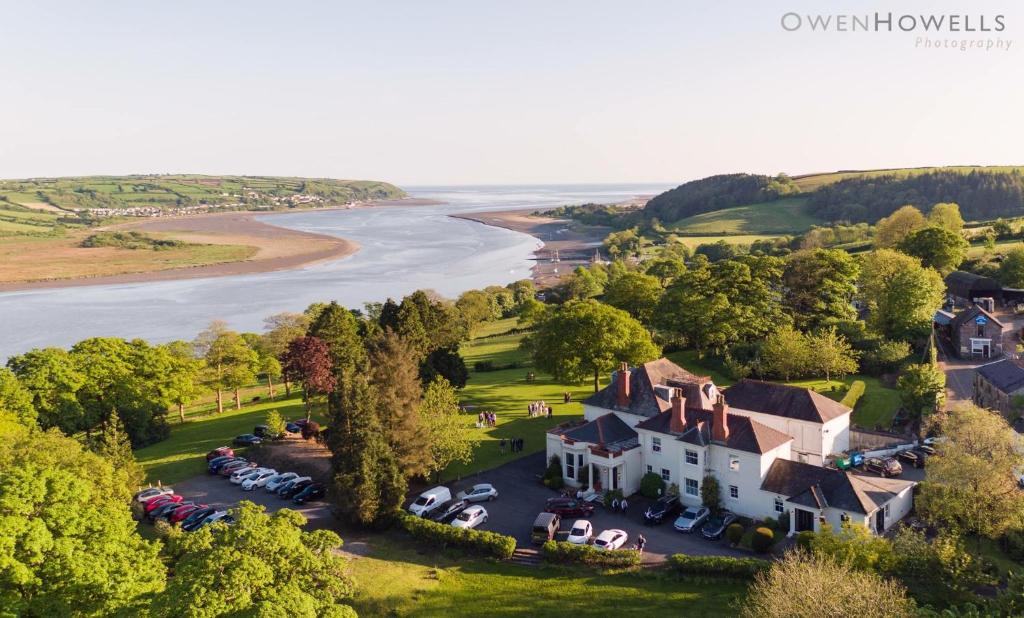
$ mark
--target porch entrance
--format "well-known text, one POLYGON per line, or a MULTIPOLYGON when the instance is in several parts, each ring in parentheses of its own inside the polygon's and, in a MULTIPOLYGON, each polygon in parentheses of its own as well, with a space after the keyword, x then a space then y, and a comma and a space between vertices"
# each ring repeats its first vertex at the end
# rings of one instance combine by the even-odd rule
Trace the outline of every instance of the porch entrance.
POLYGON ((884 508, 879 508, 876 513, 875 522, 876 532, 881 533, 885 531, 885 515, 884 508))
POLYGON ((801 509, 795 509, 795 532, 810 531, 814 530, 815 513, 801 509))

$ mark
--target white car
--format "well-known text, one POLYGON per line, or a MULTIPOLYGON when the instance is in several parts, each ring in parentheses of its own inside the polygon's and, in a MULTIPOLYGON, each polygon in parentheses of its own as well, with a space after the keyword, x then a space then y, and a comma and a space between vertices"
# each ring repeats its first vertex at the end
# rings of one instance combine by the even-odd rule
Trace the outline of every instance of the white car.
POLYGON ((451 525, 457 528, 474 528, 486 522, 488 517, 487 511, 481 506, 470 506, 459 513, 451 523, 451 525))
POLYGON ((268 479, 277 475, 276 470, 269 470, 264 472, 246 477, 241 484, 243 491, 250 491, 265 485, 268 479))
POLYGON ((575 521, 572 525, 571 529, 567 538, 567 542, 575 544, 585 545, 589 543, 593 535, 593 528, 591 522, 587 520, 581 519, 575 521))
POLYGON ((467 491, 461 492, 455 497, 460 500, 466 500, 470 502, 481 502, 495 500, 498 496, 498 491, 490 484, 485 483, 475 485, 467 491))
POLYGON ((594 541, 594 548, 602 550, 615 550, 620 548, 625 544, 628 539, 627 533, 620 529, 609 529, 601 532, 594 541))
POLYGON ((140 503, 145 503, 153 499, 161 496, 173 494, 174 490, 169 487, 154 487, 152 488, 145 489, 135 494, 135 500, 140 503))
POLYGON ((271 469, 263 468, 256 468, 254 469, 250 468, 241 470, 232 474, 229 481, 234 484, 240 484, 247 478, 269 471, 271 469))
POLYGON ((284 473, 278 474, 268 479, 264 486, 265 490, 268 492, 274 492, 285 483, 293 479, 298 478, 298 474, 293 472, 284 473))

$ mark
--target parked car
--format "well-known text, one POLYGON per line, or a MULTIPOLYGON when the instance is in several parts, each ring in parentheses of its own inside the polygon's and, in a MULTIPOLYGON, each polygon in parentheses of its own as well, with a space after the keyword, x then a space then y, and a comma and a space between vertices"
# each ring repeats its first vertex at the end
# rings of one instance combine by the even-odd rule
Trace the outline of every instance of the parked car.
POLYGON ((300 505, 323 498, 326 494, 326 486, 320 483, 312 483, 304 488, 292 498, 293 504, 300 505))
POLYGON ((264 486, 265 490, 272 493, 285 483, 293 479, 298 478, 299 474, 292 472, 288 472, 286 473, 281 473, 268 479, 264 486))
POLYGON ((148 516, 151 521, 155 521, 161 519, 167 519, 177 510, 181 508, 193 506, 195 502, 187 501, 189 502, 184 502, 165 505, 151 512, 148 516))
POLYGON ((676 515, 681 510, 681 505, 677 496, 671 495, 666 495, 659 498, 645 511, 644 516, 645 523, 652 524, 659 524, 667 519, 676 515))
POLYGON ((227 446, 221 446, 207 453, 206 458, 208 462, 216 458, 224 456, 234 456, 234 452, 232 448, 227 446))
POLYGON ((687 507, 674 522, 674 528, 678 531, 685 533, 691 533, 700 529, 710 516, 710 509, 703 507, 687 507))
POLYGON ((570 543, 584 545, 589 543, 593 535, 593 528, 591 522, 581 518, 573 523, 566 541, 570 543))
POLYGON ((183 530, 188 530, 191 525, 198 522, 217 511, 217 507, 205 506, 196 510, 189 514, 185 519, 181 521, 181 526, 183 530))
POLYGON ((198 504, 200 505, 191 505, 174 510, 172 514, 168 517, 168 521, 172 524, 179 523, 183 521, 193 513, 208 507, 208 505, 198 504))
POLYGON ((561 517, 591 517, 595 509, 593 505, 574 498, 557 497, 548 499, 544 511, 557 514, 561 517))
POLYGON ((561 518, 558 514, 547 512, 542 512, 536 518, 531 531, 531 542, 535 544, 542 544, 550 540, 554 540, 555 536, 559 530, 561 518))
POLYGON ((234 461, 236 462, 231 462, 223 466, 219 469, 218 474, 222 476, 229 477, 236 472, 242 469, 254 469, 258 466, 253 462, 243 461, 234 461))
POLYGON ((306 480, 312 481, 310 477, 296 477, 286 482, 280 486, 278 488, 275 492, 279 497, 284 497, 284 492, 289 490, 297 483, 306 480))
POLYGON ((594 548, 602 550, 615 550, 621 548, 628 539, 627 533, 620 529, 609 529, 601 532, 596 538, 594 542, 594 548))
POLYGON ((449 488, 442 486, 438 486, 424 492, 408 507, 408 511, 412 514, 422 517, 428 517, 432 512, 445 507, 451 502, 452 496, 449 488))
POLYGON ((261 439, 274 440, 280 439, 284 437, 284 434, 272 435, 268 426, 266 425, 258 425, 254 427, 253 434, 261 439))
POLYGON ((433 521, 446 524, 454 520, 457 515, 470 506, 469 502, 465 500, 456 500, 449 503, 447 506, 438 508, 429 513, 428 517, 433 521))
POLYGON ((277 473, 274 470, 266 468, 241 468, 230 475, 230 482, 234 484, 240 484, 248 478, 257 476, 260 474, 267 472, 272 472, 277 473))
POLYGON ((217 474, 223 467, 236 462, 241 462, 245 463, 248 461, 244 458, 238 457, 225 457, 221 458, 217 458, 209 462, 208 467, 208 471, 212 474, 217 474))
POLYGON ((486 522, 488 518, 488 513, 484 507, 477 505, 467 507, 455 516, 450 525, 457 528, 467 528, 472 529, 486 522))
POLYGON ((243 480, 240 487, 245 491, 251 491, 257 488, 264 486, 269 479, 277 475, 277 470, 268 470, 257 474, 250 475, 243 480))
POLYGON ((219 520, 229 515, 227 510, 215 510, 214 512, 189 524, 183 526, 183 529, 190 532, 200 529, 204 526, 219 520))
POLYGON ((283 499, 290 499, 296 496, 307 487, 313 484, 313 480, 308 477, 304 477, 303 479, 296 479, 294 483, 289 486, 283 491, 279 491, 278 495, 283 499))
POLYGON ((459 499, 464 499, 470 502, 478 502, 495 500, 498 496, 498 491, 490 484, 485 483, 475 485, 467 491, 461 492, 455 496, 459 499))
POLYGON ((243 434, 234 438, 233 443, 237 446, 250 446, 259 444, 263 441, 260 437, 253 434, 243 434))
POLYGON ((179 503, 185 500, 183 496, 172 494, 166 494, 166 495, 155 498, 145 503, 144 512, 148 514, 160 506, 172 503, 179 503))
POLYGON ((156 498, 166 495, 169 495, 175 493, 173 489, 169 487, 154 487, 142 490, 136 493, 134 497, 135 501, 141 503, 145 503, 156 498))
POLYGON ((865 460, 864 467, 866 471, 876 473, 884 477, 895 477, 902 474, 902 467, 896 459, 891 457, 882 458, 876 457, 872 457, 865 460))
POLYGON ((923 443, 916 447, 916 450, 922 451, 930 456, 935 454, 936 452, 935 448, 931 445, 923 443))
POLYGON ((301 426, 293 422, 288 422, 285 426, 285 430, 289 433, 296 434, 301 433, 301 426))
POLYGON ((897 458, 912 465, 916 468, 923 468, 926 462, 928 455, 927 453, 917 448, 905 450, 898 453, 897 458))
POLYGON ((704 538, 715 540, 722 538, 727 527, 737 519, 736 515, 728 511, 723 511, 717 515, 711 516, 701 528, 701 533, 704 538))

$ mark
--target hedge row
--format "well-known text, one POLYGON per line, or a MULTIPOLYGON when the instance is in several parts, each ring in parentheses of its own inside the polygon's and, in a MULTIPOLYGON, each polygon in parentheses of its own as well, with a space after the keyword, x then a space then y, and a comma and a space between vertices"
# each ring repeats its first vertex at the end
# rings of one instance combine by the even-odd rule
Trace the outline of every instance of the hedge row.
POLYGON ((769 568, 770 563, 763 560, 751 558, 740 558, 725 556, 698 556, 682 554, 673 554, 668 559, 669 567, 682 574, 691 575, 703 575, 722 576, 743 579, 752 579, 759 573, 769 568))
POLYGON ((499 534, 494 532, 460 528, 431 521, 404 512, 400 517, 401 526, 416 539, 432 544, 444 547, 453 546, 467 551, 500 559, 510 559, 516 548, 516 542, 513 537, 499 534))
POLYGON ((546 541, 542 547, 542 558, 549 562, 565 564, 570 563, 578 563, 592 566, 605 567, 629 567, 639 565, 641 560, 640 551, 629 549, 608 551, 597 549, 590 545, 579 545, 566 542, 546 541))
POLYGON ((864 381, 860 380, 855 380, 852 383, 844 397, 840 402, 843 405, 849 408, 853 409, 864 393, 866 388, 864 381))

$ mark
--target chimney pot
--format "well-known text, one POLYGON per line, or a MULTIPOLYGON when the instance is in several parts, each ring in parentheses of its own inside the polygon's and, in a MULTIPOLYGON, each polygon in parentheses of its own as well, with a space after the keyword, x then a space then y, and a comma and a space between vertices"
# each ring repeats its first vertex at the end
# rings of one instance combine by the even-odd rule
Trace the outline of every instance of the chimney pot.
POLYGON ((682 395, 681 389, 673 389, 672 393, 671 404, 670 431, 673 433, 682 433, 686 430, 685 411, 685 399, 682 395))
POLYGON ((712 440, 718 442, 726 442, 729 436, 728 421, 728 407, 723 396, 719 394, 713 406, 713 417, 712 440))
POLYGON ((627 363, 622 363, 616 379, 617 385, 617 406, 621 408, 628 408, 630 401, 630 371, 627 363))

